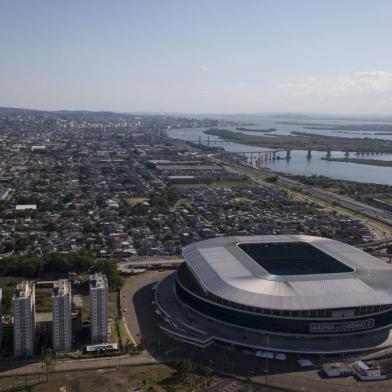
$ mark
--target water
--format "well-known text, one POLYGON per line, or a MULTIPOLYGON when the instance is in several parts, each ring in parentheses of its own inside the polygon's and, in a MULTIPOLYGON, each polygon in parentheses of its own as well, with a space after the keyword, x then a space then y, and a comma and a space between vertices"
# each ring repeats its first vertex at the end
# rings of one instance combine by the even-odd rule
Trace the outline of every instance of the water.
MULTIPOLYGON (((284 160, 278 160, 271 162, 266 162, 262 165, 270 168, 274 171, 299 175, 321 175, 337 179, 380 184, 392 185, 392 167, 382 167, 367 165, 363 165, 347 162, 337 162, 322 160, 321 157, 325 157, 326 153, 319 151, 312 152, 312 159, 306 159, 306 151, 296 151, 291 152, 292 159, 290 161, 284 160)), ((344 157, 344 152, 332 152, 332 157, 340 158, 344 157)), ((382 158, 388 160, 392 160, 392 154, 385 154, 382 158)), ((380 158, 382 156, 371 155, 367 158, 372 159, 380 158)))
MULTIPOLYGON (((326 152, 316 151, 312 151, 312 159, 306 159, 307 151, 295 150, 291 152, 292 159, 287 161, 282 159, 273 161, 263 162, 262 165, 269 168, 274 171, 298 175, 321 175, 336 179, 392 185, 392 167, 386 167, 337 162, 322 160, 321 157, 325 157, 326 152)), ((245 126, 245 128, 252 129, 260 129, 277 128, 276 132, 270 134, 289 134, 293 131, 297 131, 339 137, 360 137, 364 138, 368 137, 392 140, 392 135, 367 135, 380 131, 372 131, 370 126, 368 131, 338 133, 334 130, 323 130, 319 129, 315 130, 304 129, 301 125, 278 124, 277 121, 269 118, 261 121, 255 126, 245 126)), ((167 132, 170 137, 191 141, 197 141, 199 136, 206 140, 207 136, 204 133, 205 128, 190 128, 188 129, 175 129, 167 132)), ((235 143, 236 144, 223 144, 222 146, 226 151, 233 152, 268 151, 271 149, 266 148, 250 146, 235 143)), ((319 122, 325 124, 365 124, 362 122, 335 120, 308 120, 313 123, 319 122)), ((392 160, 392 154, 380 154, 376 155, 363 156, 364 159, 392 160)), ((340 151, 334 151, 331 156, 337 158, 344 157, 344 153, 340 151)), ((209 136, 210 141, 218 141, 222 140, 219 136, 209 136)), ((264 136, 269 135, 265 133, 244 132, 264 136)), ((235 127, 225 129, 235 130, 235 127)), ((351 157, 358 158, 353 153, 351 157)), ((282 152, 281 157, 286 156, 282 152)), ((302 119, 298 122, 305 122, 302 119)))

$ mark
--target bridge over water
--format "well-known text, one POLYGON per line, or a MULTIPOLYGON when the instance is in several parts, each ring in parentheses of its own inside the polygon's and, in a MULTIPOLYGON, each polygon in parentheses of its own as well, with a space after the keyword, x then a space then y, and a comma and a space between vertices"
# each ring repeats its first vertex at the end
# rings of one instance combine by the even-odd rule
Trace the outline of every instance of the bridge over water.
MULTIPOLYGON (((273 149, 275 150, 261 151, 235 151, 235 153, 245 156, 250 156, 250 160, 252 164, 265 161, 269 161, 277 159, 291 159, 291 149, 273 149), (280 153, 285 153, 284 157, 278 154, 280 153)), ((208 137, 203 139, 200 135, 198 140, 188 140, 186 141, 195 144, 212 145, 216 145, 239 144, 233 141, 217 140, 212 140, 208 137)), ((311 156, 311 150, 308 151, 308 156, 311 156)))
MULTIPOLYGON (((277 159, 291 159, 291 151, 295 149, 299 150, 303 150, 307 151, 307 159, 312 159, 312 149, 308 148, 308 149, 299 147, 298 148, 286 149, 272 149, 269 151, 261 151, 263 152, 256 151, 236 152, 243 155, 246 154, 250 154, 252 159, 255 155, 259 156, 261 162, 266 161, 277 159), (276 155, 281 152, 286 152, 286 157, 284 158, 278 155, 276 155), (269 154, 272 153, 272 156, 269 154)), ((218 145, 241 144, 234 141, 218 140, 214 140, 209 137, 203 138, 201 136, 196 140, 188 140, 186 141, 194 144, 213 145, 218 145)), ((364 156, 384 154, 380 151, 370 151, 362 150, 360 151, 344 151, 345 158, 349 158, 351 154, 362 157, 364 156)), ((327 148, 325 158, 328 159, 332 158, 332 150, 329 148, 327 148)))
POLYGON ((241 155, 245 157, 250 157, 251 164, 259 164, 263 162, 272 161, 279 159, 283 159, 290 160, 291 158, 291 150, 279 149, 274 150, 266 151, 236 151, 236 153, 241 155))

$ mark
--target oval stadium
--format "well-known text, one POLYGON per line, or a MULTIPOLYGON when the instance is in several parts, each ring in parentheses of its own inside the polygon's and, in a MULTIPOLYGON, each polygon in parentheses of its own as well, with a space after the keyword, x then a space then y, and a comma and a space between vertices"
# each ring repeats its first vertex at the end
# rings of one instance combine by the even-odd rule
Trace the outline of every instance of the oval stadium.
POLYGON ((352 246, 330 239, 298 235, 272 235, 268 236, 234 237, 222 237, 210 239, 187 246, 183 252, 185 261, 177 271, 160 282, 155 291, 157 312, 161 317, 160 327, 165 333, 178 340, 202 347, 212 344, 221 344, 257 350, 268 350, 285 353, 330 354, 377 351, 392 346, 390 331, 392 323, 392 266, 352 246))

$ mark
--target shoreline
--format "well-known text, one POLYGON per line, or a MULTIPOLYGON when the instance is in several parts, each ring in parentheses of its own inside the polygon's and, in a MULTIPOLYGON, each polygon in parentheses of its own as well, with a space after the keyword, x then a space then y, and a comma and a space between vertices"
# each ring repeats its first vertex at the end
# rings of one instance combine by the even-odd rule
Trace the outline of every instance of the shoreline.
POLYGON ((372 159, 351 158, 329 158, 323 157, 320 159, 327 161, 338 162, 347 163, 351 163, 363 165, 367 165, 383 167, 392 167, 392 161, 387 161, 372 159))

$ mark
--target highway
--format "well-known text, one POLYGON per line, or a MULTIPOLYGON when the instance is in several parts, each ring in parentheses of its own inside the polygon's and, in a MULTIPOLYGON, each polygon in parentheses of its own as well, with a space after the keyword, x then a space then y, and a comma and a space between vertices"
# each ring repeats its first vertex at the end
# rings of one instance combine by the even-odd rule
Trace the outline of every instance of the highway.
POLYGON ((167 268, 176 267, 182 263, 183 263, 184 259, 167 259, 157 260, 151 259, 149 260, 141 261, 121 262, 118 267, 118 269, 126 273, 133 269, 144 269, 155 268, 153 269, 162 268, 167 268))
POLYGON ((320 188, 308 186, 294 180, 281 176, 277 176, 277 183, 280 184, 291 187, 299 191, 306 192, 313 196, 328 202, 335 202, 341 206, 354 212, 357 212, 370 218, 375 219, 385 224, 392 226, 392 214, 383 210, 355 200, 347 196, 341 195, 324 190, 320 188))
POLYGON ((255 167, 245 162, 235 163, 231 160, 216 157, 219 154, 209 154, 209 158, 224 165, 228 165, 259 177, 264 180, 268 178, 276 176, 278 184, 288 187, 300 193, 307 193, 309 195, 330 203, 334 202, 342 207, 372 219, 376 220, 392 227, 392 213, 387 212, 379 208, 371 206, 353 199, 347 196, 337 194, 317 187, 313 187, 303 184, 298 181, 279 175, 275 175, 275 173, 265 169, 255 167))

